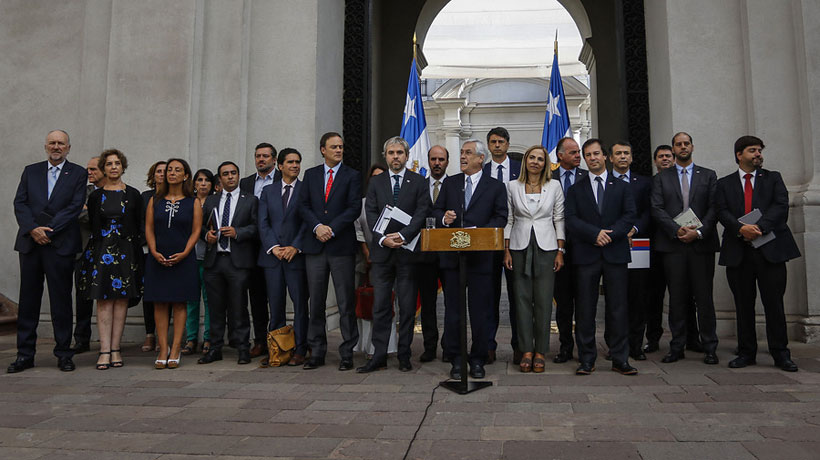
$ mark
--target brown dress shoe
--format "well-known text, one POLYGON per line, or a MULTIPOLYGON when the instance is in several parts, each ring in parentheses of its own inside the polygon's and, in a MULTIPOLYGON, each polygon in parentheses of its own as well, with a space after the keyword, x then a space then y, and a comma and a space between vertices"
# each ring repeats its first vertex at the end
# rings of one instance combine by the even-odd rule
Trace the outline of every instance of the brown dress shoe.
POLYGON ((288 366, 301 366, 304 364, 305 360, 305 355, 295 354, 293 356, 288 363, 288 366))
POLYGON ((251 358, 255 358, 264 354, 268 352, 267 351, 266 347, 259 343, 256 343, 250 350, 250 356, 251 358))

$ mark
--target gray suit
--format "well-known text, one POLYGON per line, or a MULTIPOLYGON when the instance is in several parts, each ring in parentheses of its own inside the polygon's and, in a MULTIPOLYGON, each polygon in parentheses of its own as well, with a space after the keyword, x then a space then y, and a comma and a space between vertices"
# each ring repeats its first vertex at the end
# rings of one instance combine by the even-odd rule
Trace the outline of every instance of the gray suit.
MULTIPOLYGON (((410 359, 417 292, 417 284, 414 274, 414 264, 417 258, 409 251, 402 248, 392 249, 379 245, 383 235, 374 231, 369 242, 371 258, 373 265, 371 270, 374 288, 373 325, 373 342, 375 349, 373 360, 378 363, 385 361, 386 357, 393 315, 392 304, 392 291, 395 283, 399 306, 398 357, 400 361, 410 359)), ((396 206, 413 217, 407 226, 392 221, 385 233, 399 232, 407 243, 417 236, 431 208, 431 202, 428 190, 428 182, 421 176, 409 170, 405 170, 398 195, 398 201, 394 202, 394 182, 393 173, 389 171, 371 178, 365 202, 365 209, 369 228, 373 228, 380 214, 386 205, 396 206)))
MULTIPOLYGON (((249 349, 250 333, 250 323, 245 292, 250 278, 250 271, 255 267, 258 255, 257 228, 257 213, 258 203, 255 195, 240 192, 236 204, 233 217, 228 224, 236 230, 236 239, 230 239, 228 252, 218 252, 219 243, 208 244, 203 262, 204 270, 203 279, 209 302, 210 318, 210 334, 212 350, 219 350, 223 347, 226 321, 230 322, 229 345, 242 350, 249 349)), ((207 197, 203 210, 203 226, 199 236, 204 240, 209 230, 220 227, 220 222, 214 222, 214 209, 220 205, 221 193, 207 197)), ((221 217, 224 210, 220 208, 218 212, 221 217)))

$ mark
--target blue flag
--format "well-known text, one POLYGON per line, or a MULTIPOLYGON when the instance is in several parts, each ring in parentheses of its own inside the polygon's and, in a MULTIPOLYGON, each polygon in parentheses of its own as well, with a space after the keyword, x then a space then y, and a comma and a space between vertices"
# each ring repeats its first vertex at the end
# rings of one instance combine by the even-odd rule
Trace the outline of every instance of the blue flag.
POLYGON ((566 137, 571 137, 570 122, 561 78, 559 70, 557 52, 554 56, 550 80, 549 93, 547 97, 547 103, 542 140, 542 144, 549 153, 551 161, 557 164, 556 149, 559 139, 566 137))
POLYGON ((408 159, 407 168, 426 177, 429 170, 427 159, 427 154, 430 147, 422 101, 420 95, 419 82, 415 57, 411 66, 400 136, 406 140, 410 146, 410 152, 408 152, 408 159))

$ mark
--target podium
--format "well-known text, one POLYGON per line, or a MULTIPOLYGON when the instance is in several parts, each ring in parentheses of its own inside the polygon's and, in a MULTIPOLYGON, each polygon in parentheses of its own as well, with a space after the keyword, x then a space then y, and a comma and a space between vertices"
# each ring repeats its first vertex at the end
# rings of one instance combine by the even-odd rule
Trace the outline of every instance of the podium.
POLYGON ((492 385, 491 381, 468 381, 467 336, 467 274, 466 257, 468 251, 496 251, 504 249, 504 241, 503 228, 437 228, 437 229, 421 229, 421 251, 430 252, 457 252, 459 260, 459 298, 460 324, 460 349, 462 369, 460 382, 449 380, 441 382, 441 386, 459 394, 466 394, 492 385))

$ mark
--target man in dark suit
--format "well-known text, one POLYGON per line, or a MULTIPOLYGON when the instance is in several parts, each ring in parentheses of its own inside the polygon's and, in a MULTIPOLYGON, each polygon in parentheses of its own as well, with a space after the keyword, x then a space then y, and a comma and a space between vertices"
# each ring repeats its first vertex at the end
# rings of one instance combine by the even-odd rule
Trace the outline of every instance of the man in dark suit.
MULTIPOLYGON (((434 215, 438 226, 451 227, 505 227, 507 219, 507 209, 506 190, 503 184, 482 173, 482 166, 489 152, 479 139, 469 139, 462 144, 460 155, 460 166, 462 173, 451 177, 445 182, 434 206, 434 215)), ((494 253, 485 251, 474 251, 467 254, 467 276, 468 304, 472 335, 472 347, 469 354, 470 376, 482 379, 485 375, 484 365, 487 359, 488 345, 494 330, 492 296, 495 291, 492 281, 494 253)), ((452 359, 451 378, 460 380, 463 367, 460 354, 460 340, 459 263, 457 254, 440 254, 440 265, 442 270, 445 302, 444 354, 452 359)))
POLYGON ((673 336, 668 354, 661 361, 665 363, 675 362, 684 357, 684 350, 687 340, 687 310, 694 295, 702 345, 705 353, 704 364, 718 364, 716 349, 718 343, 713 296, 714 257, 719 245, 716 230, 717 214, 714 207, 714 199, 717 179, 714 171, 694 164, 692 157, 694 148, 691 136, 683 131, 674 135, 672 144, 676 162, 675 166, 660 172, 654 177, 651 195, 651 213, 656 225, 653 241, 656 250, 662 254, 670 296, 669 325, 673 336), (703 225, 699 228, 695 225, 677 223, 674 219, 690 208, 703 225))
POLYGON ((205 201, 203 209, 203 225, 200 235, 208 243, 203 263, 204 270, 203 279, 209 303, 211 349, 198 360, 199 365, 221 360, 225 334, 226 318, 229 325, 229 345, 238 349, 238 364, 250 364, 250 321, 248 315, 246 295, 251 270, 256 268, 257 253, 257 223, 258 203, 256 197, 239 189, 239 167, 228 160, 218 166, 217 173, 223 188, 221 193, 209 196, 205 201))
POLYGON ((768 346, 775 365, 785 371, 795 372, 799 369, 790 357, 783 301, 787 279, 786 261, 801 256, 788 225, 789 199, 787 190, 779 172, 762 169, 764 142, 757 137, 746 135, 736 140, 734 150, 739 169, 718 181, 715 201, 719 220, 724 227, 719 264, 726 266, 727 281, 734 297, 737 323, 738 356, 728 364, 730 368, 741 368, 756 364, 757 342, 755 327, 755 309, 756 289, 759 289, 764 310, 768 346), (741 223, 738 219, 758 209, 761 215, 756 222, 741 223), (773 234, 775 238, 755 248, 755 241, 773 234))
POLYGON ((327 351, 326 322, 326 302, 329 276, 333 276, 341 332, 343 340, 339 347, 340 358, 339 371, 353 369, 353 349, 358 340, 358 332, 355 314, 355 255, 357 247, 354 223, 361 213, 361 181, 359 173, 346 165, 342 164, 344 145, 341 135, 335 132, 327 132, 321 137, 319 145, 325 162, 305 172, 299 210, 307 231, 303 241, 310 299, 309 306, 308 344, 311 350, 311 357, 304 364, 304 369, 315 369, 324 364, 327 351))
POLYGON ((70 150, 70 140, 67 132, 57 130, 47 133, 45 145, 47 160, 29 165, 24 169, 14 200, 15 217, 19 226, 14 248, 19 254, 21 284, 19 298, 17 328, 17 358, 8 366, 7 373, 15 373, 33 367, 43 289, 43 278, 47 281, 49 293, 51 317, 55 341, 54 353, 58 358, 58 368, 62 371, 72 371, 76 368, 72 359, 74 352, 70 349, 73 318, 71 295, 75 255, 82 250, 78 217, 85 201, 87 172, 81 166, 68 162, 66 158, 70 150))
MULTIPOLYGON (((575 268, 573 264, 566 264, 564 268, 555 273, 554 296, 556 304, 555 316, 559 334, 560 349, 552 361, 556 363, 564 363, 572 359, 573 350, 575 341, 573 337, 573 318, 575 313, 576 303, 574 286, 575 274, 575 268)), ((554 178, 559 179, 565 196, 573 185, 588 174, 587 170, 580 168, 581 156, 580 147, 574 139, 567 137, 559 140, 556 149, 556 154, 559 162, 556 170, 552 172, 554 178)), ((566 254, 571 258, 572 242, 568 239, 565 246, 566 254)))
MULTIPOLYGON (((504 269, 503 262, 504 252, 493 253, 495 258, 494 264, 493 281, 495 290, 494 299, 494 328, 489 346, 487 364, 492 364, 496 358, 497 342, 495 338, 500 320, 500 304, 502 271, 505 277, 509 304, 509 315, 512 335, 510 344, 513 350, 513 360, 515 364, 519 364, 521 359, 521 353, 518 348, 517 341, 517 330, 514 305, 513 277, 512 271, 504 269)), ((501 182, 505 185, 519 177, 521 169, 521 162, 512 158, 507 154, 510 144, 510 137, 508 131, 502 127, 497 127, 490 130, 487 135, 487 145, 491 154, 491 160, 484 165, 483 173, 501 182)))
MULTIPOLYGON (((268 299, 264 270, 262 267, 255 267, 251 270, 248 291, 250 302, 254 336, 254 344, 250 351, 252 359, 265 353, 267 348, 266 338, 269 318, 268 299)), ((260 199, 263 188, 281 179, 281 172, 275 167, 277 151, 271 143, 263 142, 255 147, 254 157, 256 172, 240 180, 239 189, 246 194, 252 194, 258 199, 260 199)))
POLYGON ((606 169, 606 154, 600 140, 592 138, 586 141, 583 146, 584 157, 590 173, 568 190, 566 197, 565 216, 567 227, 567 234, 573 243, 573 250, 569 253, 571 265, 575 265, 576 333, 579 361, 576 375, 588 375, 594 371, 597 355, 595 322, 598 298, 598 288, 602 275, 605 290, 606 328, 613 370, 625 375, 634 375, 638 371, 629 364, 627 283, 630 258, 628 233, 633 229, 636 217, 635 202, 629 185, 609 175, 606 169))
MULTIPOLYGON (((439 335, 437 320, 436 306, 438 294, 439 282, 441 277, 438 253, 420 253, 416 255, 418 261, 416 265, 415 276, 418 284, 421 307, 420 313, 424 350, 419 359, 422 363, 433 361, 436 357, 439 335)), ((428 163, 430 170, 428 181, 429 196, 433 204, 440 194, 443 183, 447 177, 446 170, 449 164, 449 153, 445 147, 435 144, 428 152, 428 163)), ((433 217, 432 205, 427 217, 433 217)))
MULTIPOLYGON (((643 350, 646 354, 659 351, 659 342, 663 332, 662 322, 663 318, 664 300, 667 288, 667 283, 664 271, 662 255, 654 249, 654 245, 650 245, 650 292, 646 316, 646 334, 647 343, 643 350)), ((699 353, 703 353, 697 322, 696 308, 693 298, 687 310, 687 336, 686 349, 699 353)), ((675 160, 671 145, 662 144, 657 146, 653 153, 653 159, 657 172, 674 166, 675 160)), ((650 228, 647 234, 651 236, 655 234, 654 230, 655 224, 654 220, 650 220, 650 228)))
POLYGON ((286 326, 286 289, 292 299, 294 314, 293 324, 295 344, 294 354, 287 365, 294 366, 303 365, 307 354, 308 311, 308 290, 304 256, 302 252, 305 227, 298 210, 303 183, 297 179, 301 169, 302 156, 296 149, 286 148, 279 152, 277 162, 282 178, 263 190, 260 198, 258 225, 262 247, 259 253, 258 265, 264 268, 270 305, 270 331, 286 326))
POLYGON ((413 370, 410 361, 417 294, 417 283, 414 274, 415 258, 413 252, 415 248, 406 247, 418 236, 431 207, 426 178, 406 169, 410 147, 404 139, 398 136, 388 139, 384 144, 383 153, 388 169, 387 173, 371 177, 365 202, 365 208, 368 227, 375 228, 381 214, 387 205, 412 216, 407 225, 393 219, 382 232, 374 231, 369 242, 372 265, 371 272, 374 287, 373 326, 372 340, 374 347, 373 357, 364 365, 356 370, 360 373, 366 373, 385 368, 388 345, 394 317, 392 294, 395 284, 399 310, 398 345, 397 355, 401 372, 413 370))
MULTIPOLYGON (((79 273, 75 273, 75 308, 76 322, 74 330, 74 334, 75 345, 73 349, 75 355, 90 350, 91 326, 91 320, 93 312, 93 300, 85 298, 83 293, 80 292, 79 285, 79 273)), ((86 201, 91 192, 104 185, 105 178, 98 166, 99 157, 95 156, 90 159, 86 167, 88 184, 86 187, 86 201)), ((90 235, 90 227, 86 205, 85 204, 78 218, 80 224, 81 240, 84 245, 89 241, 90 235)))
MULTIPOLYGON (((612 176, 630 185, 630 191, 635 203, 636 211, 636 217, 635 222, 627 235, 631 246, 633 238, 649 238, 650 222, 650 208, 649 197, 651 190, 651 182, 649 178, 636 174, 630 170, 633 159, 631 145, 625 141, 619 141, 612 145, 611 150, 612 176)), ((647 291, 650 287, 650 268, 629 268, 628 283, 629 345, 629 356, 637 360, 645 360, 646 357, 642 349, 642 344, 646 322, 646 317, 649 306, 647 291)))

